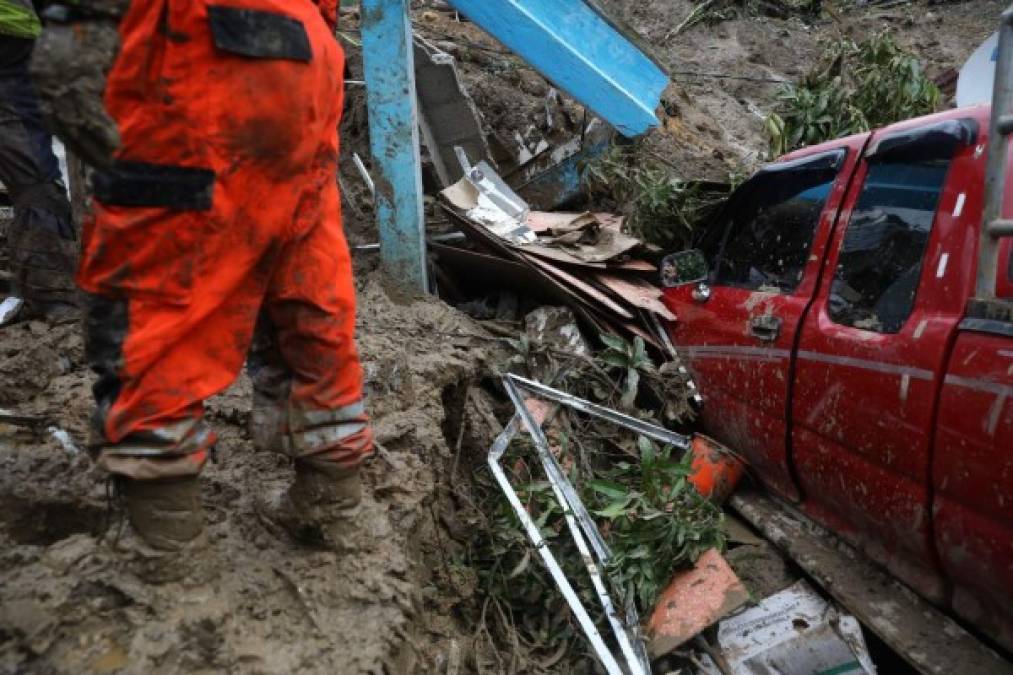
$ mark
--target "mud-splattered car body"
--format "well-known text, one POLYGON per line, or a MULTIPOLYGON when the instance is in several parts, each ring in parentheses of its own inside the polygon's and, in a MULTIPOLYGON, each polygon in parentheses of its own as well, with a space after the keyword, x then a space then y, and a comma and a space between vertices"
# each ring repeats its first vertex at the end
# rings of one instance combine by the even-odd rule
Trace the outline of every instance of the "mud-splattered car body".
MULTIPOLYGON (((669 328, 703 395, 702 421, 708 433, 744 454, 762 483, 817 521, 844 536, 926 598, 951 609, 1010 650, 1013 643, 1013 308, 1004 316, 981 318, 968 310, 975 289, 976 255, 982 216, 989 109, 984 106, 944 112, 798 151, 763 169, 738 189, 699 243, 711 266, 707 282, 667 288, 664 302, 679 317, 669 328)), ((1013 306, 1013 239, 1006 238, 1001 249, 996 295, 1013 306)), ((1013 204, 1013 190, 1008 182, 1006 204, 1013 204)))

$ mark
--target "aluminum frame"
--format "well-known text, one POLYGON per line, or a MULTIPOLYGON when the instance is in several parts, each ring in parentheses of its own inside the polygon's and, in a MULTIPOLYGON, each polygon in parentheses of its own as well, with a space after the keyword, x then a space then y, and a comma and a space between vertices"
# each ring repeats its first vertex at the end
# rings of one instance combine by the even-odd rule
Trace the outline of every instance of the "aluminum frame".
POLYGON ((521 522, 527 534, 576 617, 602 664, 610 675, 649 675, 651 670, 634 602, 626 602, 624 618, 620 615, 605 585, 601 571, 611 560, 612 554, 583 503, 550 450, 549 443, 541 428, 524 403, 522 391, 634 431, 651 439, 688 451, 692 440, 688 437, 513 374, 507 374, 503 379, 503 384, 516 409, 515 415, 494 442, 489 451, 488 464, 495 478, 521 522), (626 668, 621 668, 616 657, 609 649, 579 597, 507 478, 500 462, 507 448, 522 427, 530 435, 557 500, 563 511, 567 524, 619 646, 626 668))

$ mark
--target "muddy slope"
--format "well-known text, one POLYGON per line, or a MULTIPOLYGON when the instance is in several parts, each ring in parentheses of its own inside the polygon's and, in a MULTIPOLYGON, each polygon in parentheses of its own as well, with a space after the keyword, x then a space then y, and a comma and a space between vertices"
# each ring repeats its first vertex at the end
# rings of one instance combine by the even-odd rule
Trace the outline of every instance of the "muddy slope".
POLYGON ((298 546, 265 527, 254 506, 259 496, 284 486, 291 473, 287 462, 276 455, 253 453, 244 430, 250 385, 244 380, 209 403, 209 417, 221 433, 217 464, 209 464, 202 478, 211 544, 182 583, 152 587, 140 581, 111 549, 121 522, 115 504, 107 505, 104 482, 82 453, 64 447, 45 427, 62 427, 82 446, 90 399, 80 340, 73 326, 50 330, 37 323, 4 329, 0 354, 0 406, 45 418, 36 428, 0 426, 0 672, 76 673, 85 672, 318 672, 322 673, 411 672, 431 669, 471 632, 459 627, 452 613, 468 583, 452 584, 444 578, 451 535, 444 531, 453 518, 436 499, 436 483, 452 459, 445 432, 461 437, 462 453, 478 452, 456 422, 447 426, 446 410, 465 389, 482 372, 486 351, 474 337, 482 330, 435 299, 398 305, 373 277, 360 290, 360 348, 368 376, 369 407, 384 451, 367 468, 368 498, 341 554, 298 546))

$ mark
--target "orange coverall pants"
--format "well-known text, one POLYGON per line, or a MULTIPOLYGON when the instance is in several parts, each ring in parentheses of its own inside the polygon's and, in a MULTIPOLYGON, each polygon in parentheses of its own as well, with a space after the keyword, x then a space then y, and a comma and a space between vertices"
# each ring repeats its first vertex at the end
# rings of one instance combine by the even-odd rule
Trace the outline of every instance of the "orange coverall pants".
POLYGON ((120 25, 122 48, 109 77, 105 103, 123 138, 113 167, 96 174, 94 214, 85 225, 78 283, 88 294, 86 353, 98 376, 92 450, 101 468, 139 480, 195 475, 205 463, 216 436, 203 420, 203 400, 228 386, 241 370, 257 325, 260 350, 254 384, 260 399, 282 406, 279 451, 326 466, 355 466, 372 452, 372 439, 362 400, 362 373, 354 343, 354 292, 349 251, 342 229, 337 183, 338 129, 342 107, 344 55, 321 11, 333 19, 334 3, 324 0, 320 9, 310 0, 136 0, 120 25))

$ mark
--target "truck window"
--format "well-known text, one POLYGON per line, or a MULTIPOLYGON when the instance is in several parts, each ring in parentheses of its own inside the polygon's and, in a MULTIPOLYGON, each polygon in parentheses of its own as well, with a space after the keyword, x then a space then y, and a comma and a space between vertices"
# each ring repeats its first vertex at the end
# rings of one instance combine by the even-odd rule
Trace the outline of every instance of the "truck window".
POLYGON ((745 195, 730 215, 713 280, 714 284, 789 293, 801 282, 816 227, 837 172, 813 171, 780 175, 774 174, 757 181, 749 195, 745 195))
POLYGON ((899 163, 872 163, 845 234, 831 291, 829 315, 836 323, 882 333, 897 333, 911 314, 922 267, 922 263, 940 195, 950 161, 931 158, 899 163))

